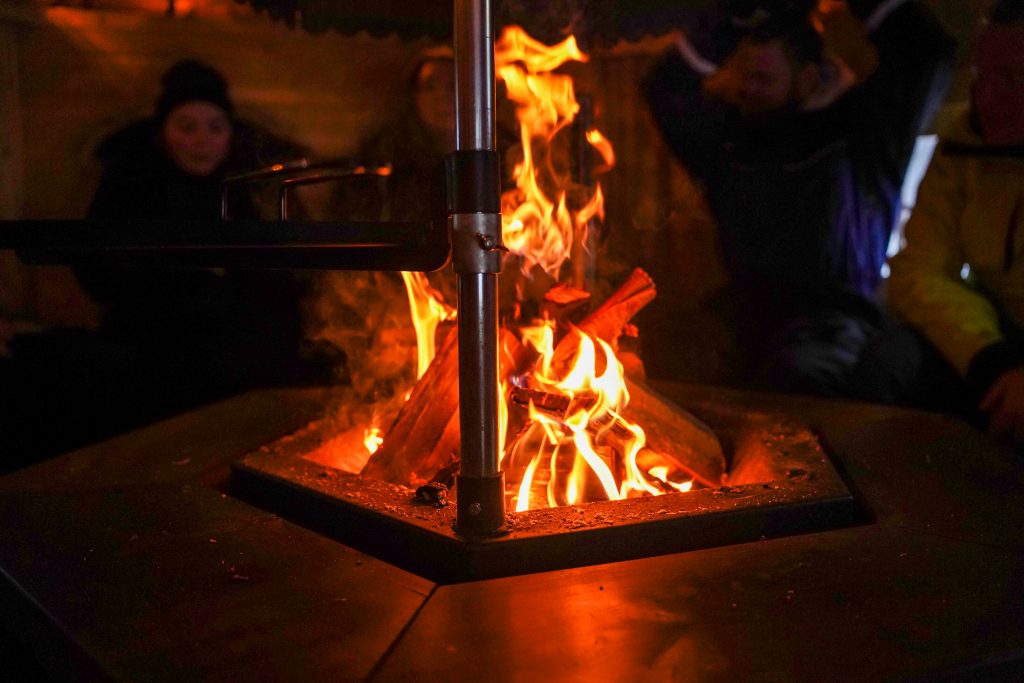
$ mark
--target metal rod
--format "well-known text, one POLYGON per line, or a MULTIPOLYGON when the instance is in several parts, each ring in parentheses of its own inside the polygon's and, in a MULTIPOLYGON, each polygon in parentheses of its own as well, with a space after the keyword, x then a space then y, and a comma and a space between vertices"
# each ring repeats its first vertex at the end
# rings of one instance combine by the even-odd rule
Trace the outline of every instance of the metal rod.
POLYGON ((460 275, 458 292, 459 314, 458 340, 459 344, 459 370, 460 416, 462 451, 461 474, 466 477, 491 478, 498 475, 498 432, 497 341, 498 327, 497 306, 486 303, 496 301, 497 275, 489 274, 460 275))
POLYGON ((441 219, 417 222, 362 222, 326 223, 291 221, 279 222, 244 220, 227 221, 195 219, 154 220, 141 221, 115 221, 93 220, 71 221, 0 221, 0 249, 15 249, 24 263, 193 268, 227 267, 359 270, 434 270, 444 267, 449 257, 448 225, 441 219))
POLYGON ((461 151, 476 150, 495 150, 495 86, 492 17, 490 0, 455 0, 454 44, 456 67, 456 149, 461 151))
POLYGON ((500 248, 499 186, 496 170, 491 183, 487 169, 496 169, 494 45, 490 0, 455 0, 454 29, 456 72, 456 151, 451 164, 463 170, 452 175, 457 205, 452 214, 453 260, 458 277, 461 470, 457 485, 458 498, 457 525, 460 533, 470 538, 494 534, 504 525, 504 480, 499 468, 498 419, 498 336, 497 275, 501 264, 495 250, 500 248))

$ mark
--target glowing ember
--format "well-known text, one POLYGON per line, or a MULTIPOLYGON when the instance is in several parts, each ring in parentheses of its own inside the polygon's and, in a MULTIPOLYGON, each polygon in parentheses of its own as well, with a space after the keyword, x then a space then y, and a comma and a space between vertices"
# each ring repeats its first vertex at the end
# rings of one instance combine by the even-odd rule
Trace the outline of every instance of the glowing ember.
MULTIPOLYGON (((567 205, 568 178, 555 178, 554 165, 546 155, 556 134, 573 121, 579 110, 571 77, 550 73, 568 61, 586 62, 588 58, 579 49, 573 36, 555 46, 547 46, 531 38, 519 27, 508 27, 495 48, 496 73, 505 83, 509 99, 516 104, 523 158, 514 171, 516 188, 504 193, 501 201, 504 244, 520 258, 522 271, 528 274, 534 266, 539 266, 556 279, 563 263, 570 257, 575 233, 583 240, 587 222, 595 216, 603 217, 603 197, 598 186, 590 202, 574 214, 567 205)), ((595 129, 587 134, 587 140, 598 149, 608 168, 615 162, 611 146, 595 129)))
POLYGON ((410 306, 410 312, 417 338, 417 380, 425 373, 435 355, 435 332, 439 322, 454 320, 456 316, 456 309, 444 303, 440 294, 432 287, 424 274, 419 272, 401 272, 405 283, 410 306))

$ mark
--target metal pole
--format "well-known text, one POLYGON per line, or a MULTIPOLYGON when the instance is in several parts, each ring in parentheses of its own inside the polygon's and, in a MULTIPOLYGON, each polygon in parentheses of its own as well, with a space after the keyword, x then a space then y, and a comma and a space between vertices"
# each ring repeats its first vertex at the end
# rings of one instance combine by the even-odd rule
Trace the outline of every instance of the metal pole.
POLYGON ((498 355, 497 274, 500 270, 501 237, 499 167, 495 145, 495 84, 491 0, 455 0, 454 40, 456 69, 456 151, 449 160, 452 212, 450 221, 454 267, 458 277, 459 371, 461 448, 461 470, 457 485, 457 526, 459 533, 470 538, 491 535, 504 526, 504 480, 498 464, 498 355))
POLYGON ((478 150, 495 150, 495 106, 494 41, 490 0, 455 0, 455 23, 454 32, 456 68, 456 149, 461 151, 478 150))

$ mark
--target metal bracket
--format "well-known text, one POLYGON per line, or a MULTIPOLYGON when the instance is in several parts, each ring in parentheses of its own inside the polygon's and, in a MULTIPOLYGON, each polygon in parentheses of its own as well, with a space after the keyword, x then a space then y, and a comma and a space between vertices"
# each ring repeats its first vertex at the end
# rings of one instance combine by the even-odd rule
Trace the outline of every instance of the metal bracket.
POLYGON ((501 273, 502 253, 508 250, 501 242, 501 214, 481 213, 453 214, 449 220, 451 236, 453 266, 456 273, 474 274, 489 273, 501 273))

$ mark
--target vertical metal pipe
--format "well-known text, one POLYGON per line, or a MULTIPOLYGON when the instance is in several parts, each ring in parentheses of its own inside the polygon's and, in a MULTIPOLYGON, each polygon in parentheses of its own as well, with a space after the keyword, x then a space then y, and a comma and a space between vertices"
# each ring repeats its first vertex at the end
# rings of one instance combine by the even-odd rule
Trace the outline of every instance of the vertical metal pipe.
POLYGON ((478 150, 495 150, 495 85, 492 17, 490 0, 455 0, 454 44, 456 65, 456 149, 461 151, 478 150))
POLYGON ((456 67, 456 151, 452 159, 455 206, 451 220, 454 265, 458 275, 460 428, 461 434, 461 470, 457 485, 457 525, 461 534, 470 537, 487 536, 504 526, 504 480, 498 465, 498 340, 497 275, 501 263, 495 252, 500 242, 499 192, 495 148, 495 100, 494 43, 490 0, 455 0, 454 42, 456 67))
POLYGON ((462 453, 461 473, 464 477, 492 478, 498 475, 498 436, 497 337, 498 329, 496 295, 497 276, 492 274, 459 275, 458 291, 459 317, 458 341, 459 345, 459 372, 461 445, 462 453))

